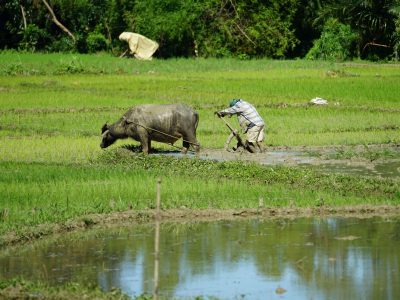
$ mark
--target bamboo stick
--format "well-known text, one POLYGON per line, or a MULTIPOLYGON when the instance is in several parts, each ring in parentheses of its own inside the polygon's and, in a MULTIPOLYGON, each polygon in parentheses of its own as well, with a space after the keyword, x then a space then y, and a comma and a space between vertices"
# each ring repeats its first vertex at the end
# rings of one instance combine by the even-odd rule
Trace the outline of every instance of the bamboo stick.
POLYGON ((158 299, 159 281, 159 250, 160 228, 160 205, 161 199, 160 195, 161 183, 161 179, 158 179, 157 182, 156 208, 155 217, 155 234, 154 255, 154 284, 153 299, 156 300, 158 299))

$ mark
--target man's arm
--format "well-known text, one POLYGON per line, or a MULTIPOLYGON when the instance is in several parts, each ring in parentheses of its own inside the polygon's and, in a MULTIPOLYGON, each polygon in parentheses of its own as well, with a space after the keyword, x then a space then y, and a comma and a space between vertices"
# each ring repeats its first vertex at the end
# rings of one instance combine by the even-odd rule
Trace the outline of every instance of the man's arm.
POLYGON ((225 109, 218 112, 219 115, 223 117, 223 116, 228 115, 232 115, 241 113, 242 111, 236 104, 235 106, 228 108, 225 109))

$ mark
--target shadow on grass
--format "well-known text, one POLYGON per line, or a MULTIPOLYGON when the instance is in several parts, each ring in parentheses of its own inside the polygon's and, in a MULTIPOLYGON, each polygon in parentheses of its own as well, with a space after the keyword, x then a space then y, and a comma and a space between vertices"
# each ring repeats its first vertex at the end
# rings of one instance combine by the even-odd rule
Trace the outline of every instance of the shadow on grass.
MULTIPOLYGON (((173 150, 159 149, 151 148, 149 152, 151 154, 157 154, 176 155, 181 154, 181 151, 179 150, 173 150)), ((128 144, 130 145, 126 144, 119 147, 121 149, 125 149, 130 151, 133 153, 142 153, 142 148, 140 145, 128 144)))

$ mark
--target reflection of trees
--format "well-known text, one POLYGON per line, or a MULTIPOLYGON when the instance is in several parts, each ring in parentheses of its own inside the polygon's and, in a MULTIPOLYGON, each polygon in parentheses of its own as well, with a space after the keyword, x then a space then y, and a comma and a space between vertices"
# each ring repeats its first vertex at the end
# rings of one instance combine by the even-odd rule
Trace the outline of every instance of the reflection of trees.
MULTIPOLYGON (((162 291, 173 292, 178 283, 188 278, 212 272, 217 263, 228 266, 245 259, 253 260, 258 269, 259 273, 270 279, 279 280, 288 268, 297 274, 304 285, 311 288, 310 295, 317 290, 330 298, 395 298, 400 296, 400 260, 400 221, 382 222, 377 219, 342 219, 304 219, 269 221, 262 220, 228 221, 181 224, 162 224, 160 240, 161 257, 160 266, 160 286, 162 291), (361 237, 354 240, 340 240, 335 237, 361 237)), ((85 282, 100 282, 103 287, 121 286, 122 280, 126 286, 132 278, 124 279, 123 269, 128 266, 140 266, 141 270, 138 280, 142 286, 142 292, 152 292, 154 238, 152 225, 137 227, 98 231, 73 239, 69 237, 50 246, 39 256, 29 256, 30 252, 36 250, 31 247, 20 260, 0 258, 4 274, 16 270, 22 270, 25 265, 24 274, 29 278, 33 278, 33 274, 39 272, 43 278, 55 281, 62 276, 74 281, 85 282)))

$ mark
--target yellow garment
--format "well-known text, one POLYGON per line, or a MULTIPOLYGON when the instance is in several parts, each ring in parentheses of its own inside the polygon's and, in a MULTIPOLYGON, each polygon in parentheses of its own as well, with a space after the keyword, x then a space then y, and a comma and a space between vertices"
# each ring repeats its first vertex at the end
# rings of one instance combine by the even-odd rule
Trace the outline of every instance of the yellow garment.
POLYGON ((151 60, 152 56, 159 47, 158 43, 142 35, 136 33, 128 32, 124 32, 119 35, 119 40, 128 42, 129 48, 131 52, 137 59, 146 60, 151 60))

